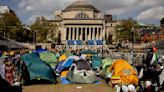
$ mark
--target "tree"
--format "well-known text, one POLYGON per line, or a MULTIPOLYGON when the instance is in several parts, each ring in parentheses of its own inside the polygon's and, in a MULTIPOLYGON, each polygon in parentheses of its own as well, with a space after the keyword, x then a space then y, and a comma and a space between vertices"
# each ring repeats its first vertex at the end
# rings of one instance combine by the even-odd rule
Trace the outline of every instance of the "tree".
POLYGON ((134 31, 134 39, 136 36, 135 35, 138 33, 131 29, 134 27, 134 29, 137 22, 133 20, 130 18, 126 20, 122 20, 120 25, 118 25, 116 26, 117 34, 117 40, 122 40, 126 41, 127 40, 132 41, 132 31, 134 31))
MULTIPOLYGON (((0 20, 1 24, 0 22, 1 32, 2 34, 1 35, 7 36, 7 37, 12 39, 19 40, 17 38, 19 37, 17 35, 22 32, 23 28, 21 24, 21 22, 17 16, 14 12, 7 12, 1 15, 1 22, 0 20)), ((21 36, 20 34, 19 36, 21 36)))
MULTIPOLYGON (((43 17, 37 17, 34 24, 31 25, 31 29, 36 32, 37 43, 38 42, 46 42, 47 40, 47 34, 48 36, 49 32, 51 32, 53 31, 51 30, 56 31, 57 26, 56 25, 51 23, 42 16, 43 17)), ((54 32, 49 34, 51 34, 51 38, 52 36, 52 34, 56 33, 54 32)))
POLYGON ((107 46, 108 44, 112 44, 113 40, 112 41, 112 36, 109 32, 107 37, 106 33, 105 36, 105 38, 107 46))

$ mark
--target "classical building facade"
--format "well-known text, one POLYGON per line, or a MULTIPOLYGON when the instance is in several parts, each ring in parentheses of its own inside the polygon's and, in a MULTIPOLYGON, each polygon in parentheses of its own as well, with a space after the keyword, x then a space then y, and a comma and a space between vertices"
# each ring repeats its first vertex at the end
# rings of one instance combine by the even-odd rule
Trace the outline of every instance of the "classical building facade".
MULTIPOLYGON (((104 39, 105 34, 109 34, 113 35, 113 39, 115 39, 114 34, 115 36, 114 29, 114 24, 115 26, 117 22, 112 19, 113 18, 112 15, 104 15, 100 13, 102 12, 90 4, 86 1, 75 1, 75 2, 68 6, 64 9, 60 11, 56 11, 54 15, 55 15, 55 20, 48 20, 51 22, 57 24, 58 28, 58 33, 60 30, 61 35, 61 39, 63 43, 65 43, 69 40, 80 40, 84 42, 88 41, 89 40, 98 40, 102 41, 106 39, 104 39)), ((48 40, 53 40, 49 38, 48 40)))

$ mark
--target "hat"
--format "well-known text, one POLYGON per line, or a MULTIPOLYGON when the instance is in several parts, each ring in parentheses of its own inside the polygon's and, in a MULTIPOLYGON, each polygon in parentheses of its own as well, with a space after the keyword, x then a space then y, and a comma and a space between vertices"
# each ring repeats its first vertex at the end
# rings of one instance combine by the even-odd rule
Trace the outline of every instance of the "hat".
POLYGON ((128 85, 128 90, 131 92, 136 92, 135 86, 131 84, 132 85, 128 85))
POLYGON ((145 84, 146 87, 148 87, 152 85, 151 81, 146 81, 145 84))
POLYGON ((128 87, 124 85, 122 87, 122 91, 124 92, 128 92, 128 87))

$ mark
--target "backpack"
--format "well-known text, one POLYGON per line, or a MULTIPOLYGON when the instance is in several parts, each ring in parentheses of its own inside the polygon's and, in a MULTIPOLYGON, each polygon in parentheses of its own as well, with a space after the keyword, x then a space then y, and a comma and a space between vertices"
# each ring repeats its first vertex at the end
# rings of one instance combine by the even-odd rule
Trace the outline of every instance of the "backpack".
POLYGON ((72 64, 70 68, 68 73, 67 78, 71 83, 92 83, 97 82, 97 80, 95 72, 92 70, 89 62, 84 60, 77 60, 79 61, 74 61, 76 62, 72 64))

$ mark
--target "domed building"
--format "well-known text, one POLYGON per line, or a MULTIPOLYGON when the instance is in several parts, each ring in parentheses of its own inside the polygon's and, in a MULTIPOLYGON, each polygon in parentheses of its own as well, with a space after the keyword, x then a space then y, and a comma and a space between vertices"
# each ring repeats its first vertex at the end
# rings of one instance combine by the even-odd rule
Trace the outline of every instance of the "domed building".
MULTIPOLYGON (((98 41, 100 42, 104 40, 104 38, 105 34, 111 33, 111 35, 114 35, 114 32, 109 32, 115 28, 112 25, 112 23, 117 23, 112 21, 112 15, 106 15, 102 17, 101 11, 96 8, 92 5, 88 3, 89 2, 82 0, 84 1, 76 1, 72 3, 72 4, 68 6, 64 9, 60 11, 56 11, 54 15, 55 15, 55 20, 50 20, 50 22, 55 23, 58 25, 58 30, 59 30, 61 34, 61 38, 62 42, 63 43, 67 44, 69 40, 70 41, 80 41, 85 42, 87 43, 89 41, 98 41), (109 30, 108 33, 107 32, 107 30, 109 30)), ((51 40, 50 38, 49 40, 51 40)))

